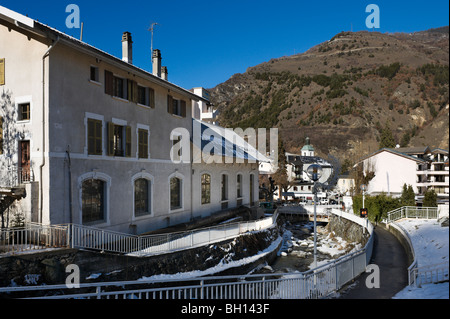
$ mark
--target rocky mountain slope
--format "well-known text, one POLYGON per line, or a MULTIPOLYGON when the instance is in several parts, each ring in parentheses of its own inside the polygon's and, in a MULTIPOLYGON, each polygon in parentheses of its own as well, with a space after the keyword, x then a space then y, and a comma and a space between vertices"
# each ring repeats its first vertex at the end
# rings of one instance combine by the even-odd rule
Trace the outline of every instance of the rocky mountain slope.
POLYGON ((278 128, 287 151, 299 152, 307 135, 320 155, 333 154, 341 160, 354 160, 379 148, 381 131, 388 125, 397 143, 403 146, 418 146, 425 145, 448 149, 449 137, 449 26, 410 34, 383 34, 375 32, 341 32, 328 41, 320 44, 301 54, 277 58, 247 69, 246 73, 233 75, 230 79, 210 90, 212 101, 219 110, 219 124, 226 127, 278 128))

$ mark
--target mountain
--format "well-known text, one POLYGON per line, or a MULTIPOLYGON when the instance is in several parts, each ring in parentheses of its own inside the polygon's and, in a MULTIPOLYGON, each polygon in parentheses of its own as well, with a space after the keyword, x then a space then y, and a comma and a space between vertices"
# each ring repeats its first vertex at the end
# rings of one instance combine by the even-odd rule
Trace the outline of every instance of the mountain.
POLYGON ((212 102, 219 111, 218 120, 221 126, 230 127, 279 128, 279 133, 287 152, 298 153, 304 144, 305 138, 309 137, 319 155, 332 154, 342 160, 353 161, 380 148, 380 133, 387 127, 392 133, 396 142, 404 146, 427 146, 448 149, 449 145, 449 26, 440 28, 408 34, 402 33, 385 34, 374 32, 341 32, 328 41, 318 44, 304 53, 277 58, 253 67, 249 67, 245 73, 233 75, 229 80, 210 89, 212 102))

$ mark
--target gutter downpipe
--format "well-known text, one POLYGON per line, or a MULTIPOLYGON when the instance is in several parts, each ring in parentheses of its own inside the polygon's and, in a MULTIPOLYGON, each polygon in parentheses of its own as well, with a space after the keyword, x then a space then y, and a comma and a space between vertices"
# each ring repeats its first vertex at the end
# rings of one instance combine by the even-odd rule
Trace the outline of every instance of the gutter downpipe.
POLYGON ((42 156, 42 160, 41 164, 39 168, 40 174, 40 199, 39 218, 38 222, 42 224, 43 214, 43 168, 46 164, 45 157, 45 153, 46 149, 45 144, 45 89, 45 59, 60 40, 59 35, 57 38, 42 56, 42 151, 41 149, 42 156))

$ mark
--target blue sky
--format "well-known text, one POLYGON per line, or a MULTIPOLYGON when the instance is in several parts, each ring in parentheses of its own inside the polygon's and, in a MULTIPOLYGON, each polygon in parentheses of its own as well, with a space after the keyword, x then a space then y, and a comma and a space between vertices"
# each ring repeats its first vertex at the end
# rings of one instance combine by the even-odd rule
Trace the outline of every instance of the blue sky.
POLYGON ((366 5, 377 4, 380 10, 380 32, 412 32, 449 25, 449 4, 447 0, 409 1, 400 0, 392 1, 378 0, 354 1, 248 0, 207 1, 203 0, 186 1, 176 0, 141 1, 93 0, 0 0, 0 5, 30 17, 79 39, 80 29, 67 29, 66 20, 70 13, 66 13, 67 4, 76 4, 80 9, 80 16, 84 26, 83 41, 121 58, 121 36, 124 31, 132 32, 133 39, 133 64, 151 71, 151 35, 148 29, 153 21, 159 23, 155 28, 153 47, 161 50, 163 65, 168 67, 170 81, 187 89, 200 86, 210 88, 225 81, 236 73, 244 73, 247 68, 278 57, 304 52, 313 46, 325 41, 342 31, 354 31, 367 30, 366 19, 370 13, 366 13, 366 5))

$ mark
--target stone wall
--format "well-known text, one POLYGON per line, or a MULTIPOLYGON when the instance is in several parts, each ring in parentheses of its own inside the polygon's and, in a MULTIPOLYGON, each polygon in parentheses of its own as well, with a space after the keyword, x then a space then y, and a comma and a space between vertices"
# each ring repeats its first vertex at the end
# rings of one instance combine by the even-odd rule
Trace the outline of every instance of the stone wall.
POLYGON ((367 230, 363 227, 347 219, 331 214, 329 222, 327 226, 328 231, 333 232, 338 236, 349 242, 356 242, 360 243, 364 247, 369 237, 367 230))

